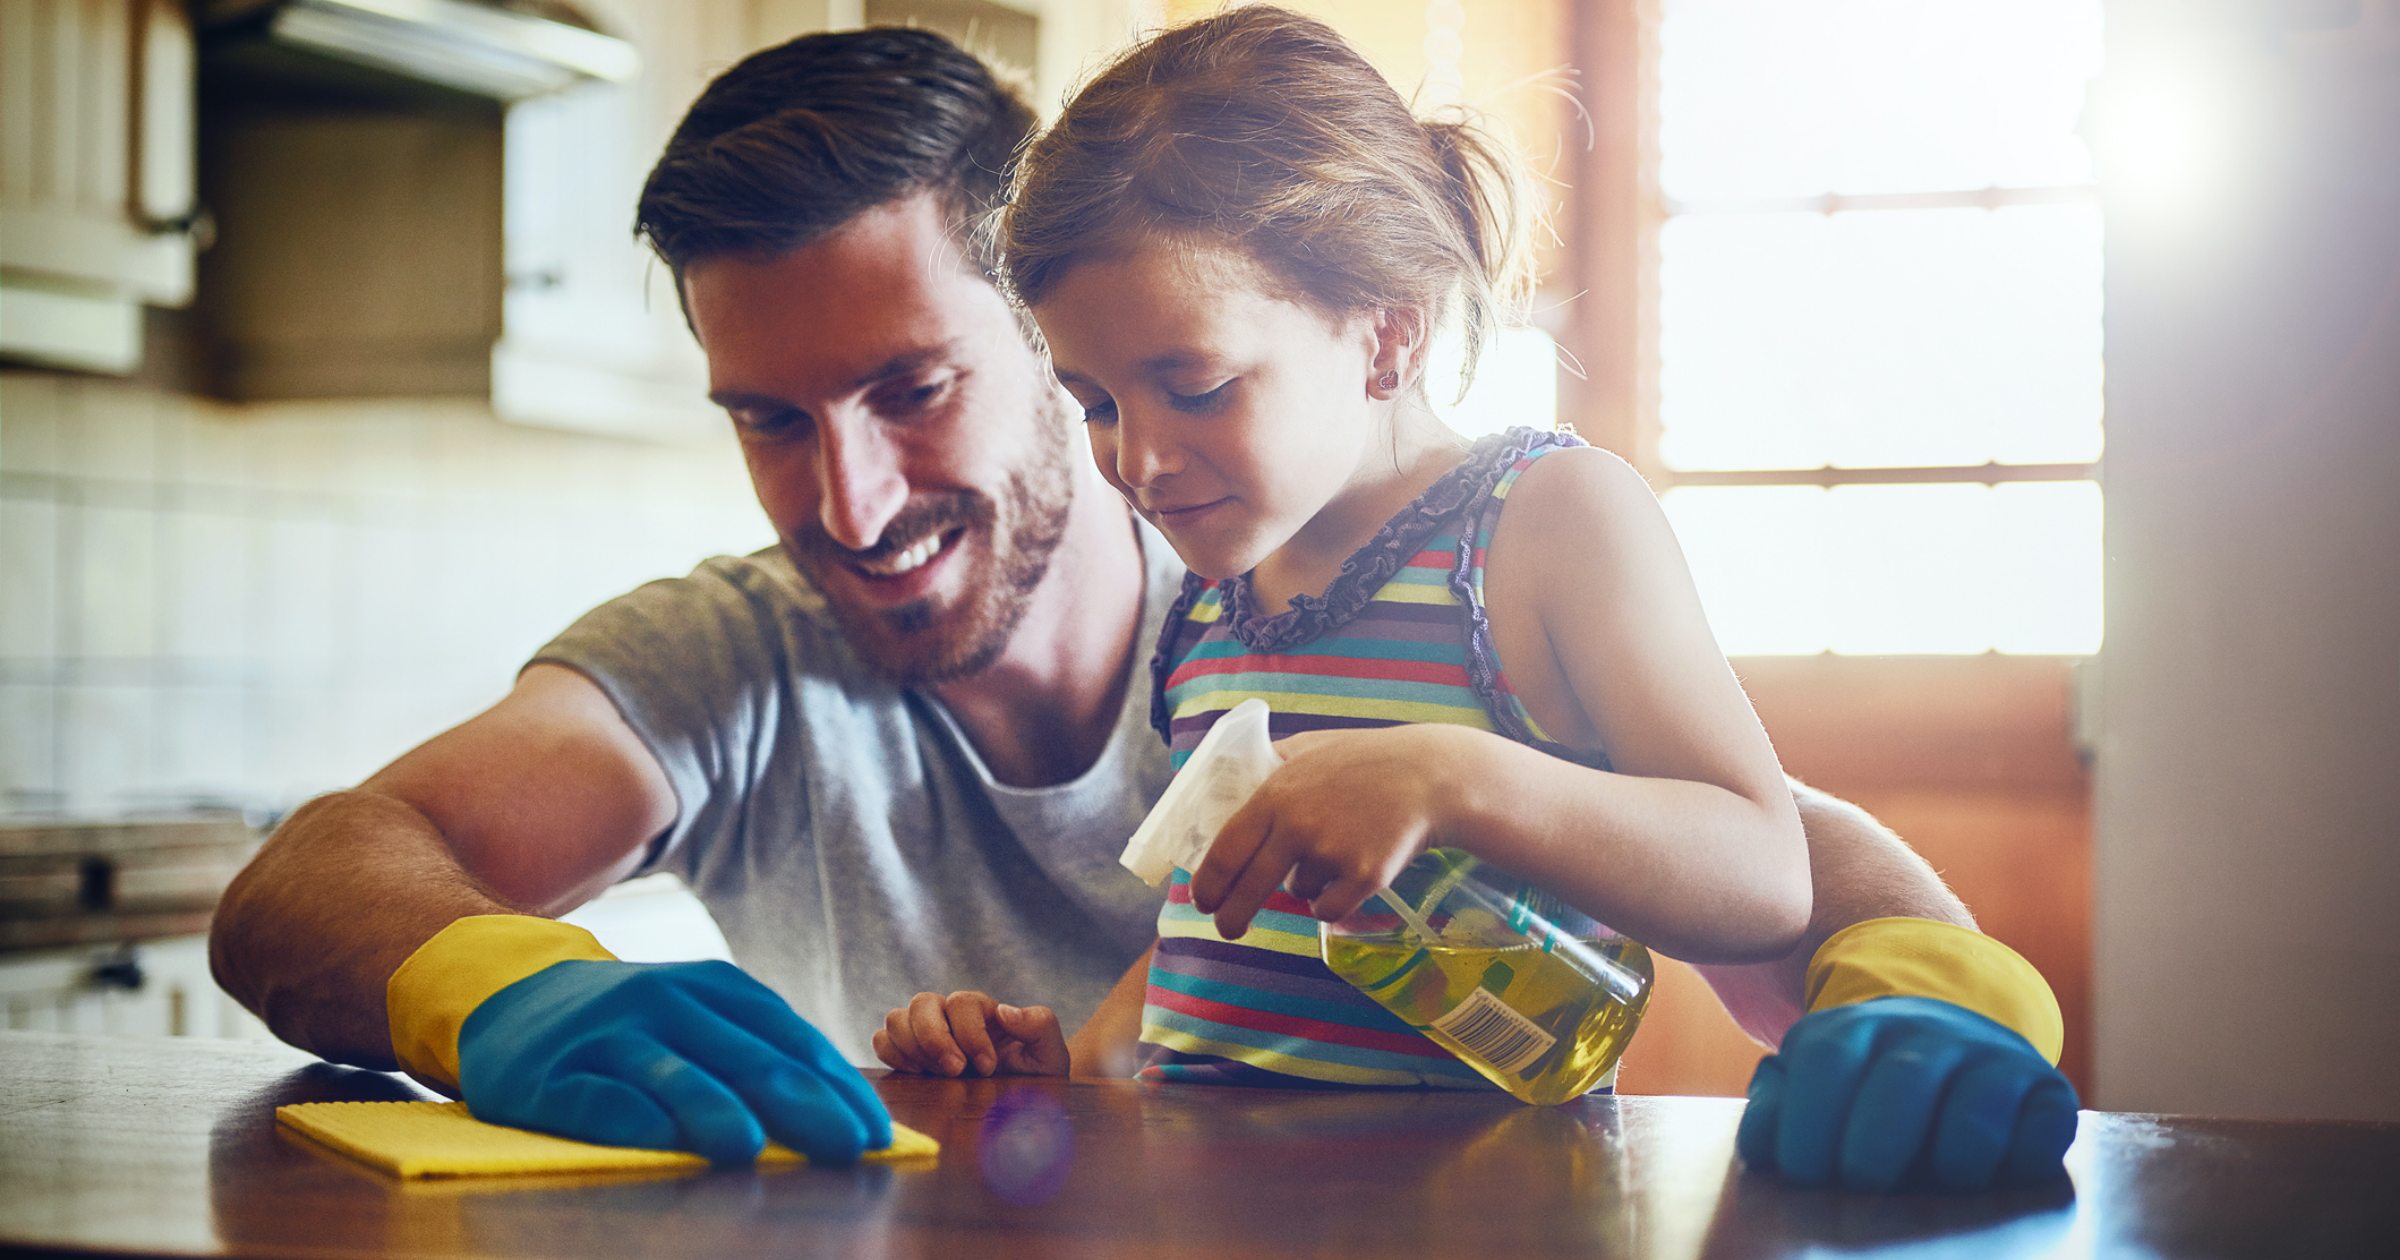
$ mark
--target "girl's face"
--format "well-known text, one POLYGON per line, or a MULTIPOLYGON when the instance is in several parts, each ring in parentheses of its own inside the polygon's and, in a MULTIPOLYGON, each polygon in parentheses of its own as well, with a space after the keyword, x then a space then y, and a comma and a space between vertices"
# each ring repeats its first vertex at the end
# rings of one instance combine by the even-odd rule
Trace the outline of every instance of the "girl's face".
POLYGON ((1271 296, 1270 275, 1239 251, 1209 246, 1171 247, 1153 242, 1124 255, 1077 264, 1033 312, 1051 348, 1057 378, 1082 406, 1095 462, 1105 479, 1163 533, 1191 569, 1207 578, 1238 576, 1292 545, 1299 564, 1330 555, 1337 563, 1384 522, 1382 499, 1371 493, 1390 406, 1372 391, 1384 339, 1372 314, 1336 322, 1299 303, 1271 296))

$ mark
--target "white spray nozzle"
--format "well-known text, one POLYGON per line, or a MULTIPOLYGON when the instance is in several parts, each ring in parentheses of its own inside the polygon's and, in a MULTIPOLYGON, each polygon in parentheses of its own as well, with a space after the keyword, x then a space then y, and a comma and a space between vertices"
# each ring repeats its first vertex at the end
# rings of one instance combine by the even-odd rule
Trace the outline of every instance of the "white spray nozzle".
POLYGON ((1195 869, 1222 827, 1281 762, 1269 736, 1269 709, 1263 700, 1250 697, 1217 719, 1132 837, 1120 858, 1121 864, 1155 887, 1177 867, 1195 869))

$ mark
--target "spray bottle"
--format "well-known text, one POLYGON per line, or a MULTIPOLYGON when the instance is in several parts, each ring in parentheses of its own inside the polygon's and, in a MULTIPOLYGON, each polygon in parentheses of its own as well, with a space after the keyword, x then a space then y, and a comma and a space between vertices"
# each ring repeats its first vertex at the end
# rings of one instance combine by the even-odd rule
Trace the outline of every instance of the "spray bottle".
MULTIPOLYGON (((1435 849, 1421 855, 1351 916, 1320 924, 1320 953, 1330 969, 1501 1087, 1528 1103, 1552 1104, 1580 1096, 1608 1079, 1640 1020, 1654 976, 1646 949, 1527 882, 1458 849, 1435 849)), ((1243 701, 1214 724, 1127 846, 1122 863, 1155 886, 1177 866, 1194 870, 1224 824, 1280 762, 1269 738, 1266 703, 1255 698, 1243 701)))

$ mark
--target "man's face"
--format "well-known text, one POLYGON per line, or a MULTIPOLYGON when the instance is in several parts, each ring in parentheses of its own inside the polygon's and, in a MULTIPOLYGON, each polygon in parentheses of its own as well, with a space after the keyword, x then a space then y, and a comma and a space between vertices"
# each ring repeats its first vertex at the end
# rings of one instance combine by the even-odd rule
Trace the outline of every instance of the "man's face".
POLYGON ((973 674, 999 657, 1064 533, 1072 486, 1068 413, 1002 297, 963 262, 934 197, 921 195, 864 212, 827 237, 777 256, 707 258, 684 269, 685 298, 710 367, 711 398, 732 416, 758 497, 792 559, 822 589, 854 648, 872 668, 906 686, 973 674))

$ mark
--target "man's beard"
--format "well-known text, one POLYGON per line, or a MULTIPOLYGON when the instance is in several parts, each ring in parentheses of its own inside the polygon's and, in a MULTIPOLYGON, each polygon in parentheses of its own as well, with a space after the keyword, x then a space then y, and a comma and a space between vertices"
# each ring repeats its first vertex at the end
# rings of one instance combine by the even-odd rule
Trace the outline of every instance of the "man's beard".
POLYGON ((1065 533, 1073 491, 1069 448, 1062 425, 1044 408, 1035 458, 1011 473, 1004 491, 1009 528, 1001 536, 999 504, 974 490, 909 503, 886 525, 877 546, 856 553, 835 543, 816 524, 786 541, 795 563, 815 581, 854 652, 873 673, 903 688, 937 684, 976 674, 998 659, 1021 621, 1065 533), (878 612, 843 602, 822 575, 829 569, 878 560, 922 538, 963 532, 950 548, 964 548, 977 537, 989 539, 994 550, 988 567, 967 574, 964 591, 947 606, 930 597, 878 612))

